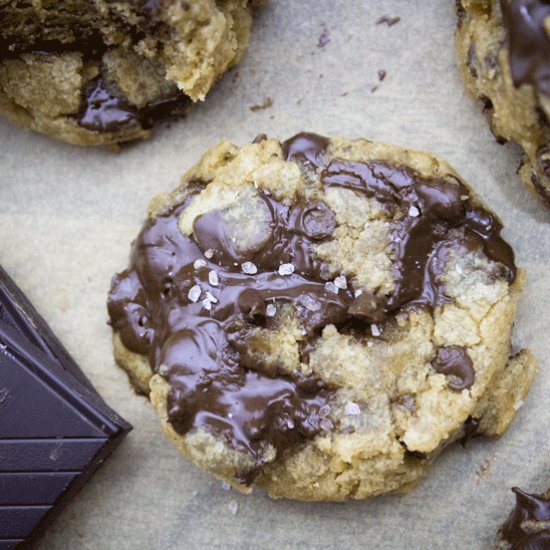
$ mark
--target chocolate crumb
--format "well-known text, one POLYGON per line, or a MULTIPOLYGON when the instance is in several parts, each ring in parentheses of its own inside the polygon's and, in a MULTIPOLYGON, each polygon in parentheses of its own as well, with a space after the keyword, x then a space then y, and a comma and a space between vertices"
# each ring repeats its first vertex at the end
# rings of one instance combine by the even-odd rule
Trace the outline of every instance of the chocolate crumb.
POLYGON ((318 48, 324 48, 330 41, 330 31, 325 27, 319 37, 317 45, 318 48))
POLYGON ((381 69, 379 70, 378 71, 378 75, 379 81, 383 81, 385 78, 387 74, 386 70, 382 69, 381 69))
POLYGON ((391 27, 399 22, 402 19, 398 16, 394 17, 387 16, 389 15, 385 15, 381 17, 376 21, 376 25, 386 24, 389 27, 391 27))

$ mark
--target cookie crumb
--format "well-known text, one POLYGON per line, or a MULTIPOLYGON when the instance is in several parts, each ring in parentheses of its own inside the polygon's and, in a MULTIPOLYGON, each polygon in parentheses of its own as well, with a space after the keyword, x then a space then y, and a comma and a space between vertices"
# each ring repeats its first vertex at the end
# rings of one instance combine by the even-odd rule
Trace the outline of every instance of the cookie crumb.
POLYGON ((202 289, 199 285, 195 285, 190 289, 188 293, 188 297, 190 301, 196 303, 199 299, 202 293, 202 289))
POLYGON ((524 402, 522 399, 514 404, 514 410, 518 410, 523 406, 524 402))
POLYGON ((257 104, 250 106, 250 110, 253 112, 258 112, 256 111, 264 110, 269 108, 273 105, 273 101, 271 97, 266 96, 261 104, 257 104))

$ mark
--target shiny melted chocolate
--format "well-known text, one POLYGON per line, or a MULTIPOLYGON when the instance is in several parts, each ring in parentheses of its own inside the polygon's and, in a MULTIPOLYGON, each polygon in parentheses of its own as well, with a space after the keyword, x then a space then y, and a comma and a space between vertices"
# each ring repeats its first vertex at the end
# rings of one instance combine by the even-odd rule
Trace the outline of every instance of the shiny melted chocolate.
POLYGON ((191 105, 191 100, 181 92, 177 91, 171 96, 157 100, 140 109, 136 108, 118 93, 114 92, 111 86, 107 84, 103 77, 97 77, 85 90, 83 96, 83 104, 81 112, 77 118, 78 125, 96 132, 115 132, 133 125, 138 125, 145 129, 151 128, 154 121, 174 114, 183 113, 191 105))
POLYGON ((461 346, 453 345, 454 346, 442 347, 437 350, 435 359, 431 362, 435 371, 444 375, 453 377, 448 384, 452 390, 459 391, 470 388, 473 384, 475 379, 475 372, 472 360, 468 355, 465 348, 461 346))
POLYGON ((550 95, 550 39, 545 29, 544 22, 546 18, 550 17, 550 3, 546 0, 501 0, 504 23, 508 31, 508 40, 509 44, 511 73, 514 84, 517 87, 523 84, 530 84, 536 87, 543 94, 550 95))
MULTIPOLYGON (((465 187, 453 177, 427 180, 408 168, 392 166, 385 162, 362 163, 328 159, 328 139, 312 134, 299 134, 281 145, 286 159, 300 163, 306 171, 317 173, 324 188, 343 187, 377 199, 394 217, 392 251, 395 257, 395 290, 389 297, 356 293, 350 280, 346 289, 337 288, 329 279, 327 267, 314 255, 314 246, 331 239, 336 226, 335 215, 325 202, 299 200, 290 206, 277 201, 265 191, 258 190, 258 205, 266 214, 271 230, 267 237, 244 250, 234 245, 223 211, 213 210, 195 219, 192 236, 183 236, 178 227, 178 217, 208 183, 197 180, 188 183, 188 196, 170 212, 147 221, 133 247, 130 268, 114 277, 108 303, 111 324, 129 350, 148 356, 152 369, 169 381, 168 416, 175 430, 182 435, 199 428, 224 438, 232 448, 250 453, 259 468, 265 461, 266 449, 274 447, 279 455, 292 446, 333 427, 329 414, 333 392, 317 378, 282 372, 276 363, 255 350, 253 342, 261 329, 274 329, 285 320, 285 309, 292 308, 302 328, 302 359, 306 359, 323 327, 329 324, 366 336, 373 322, 384 322, 399 309, 432 307, 446 300, 439 278, 448 251, 478 248, 501 265, 502 275, 510 281, 516 276, 512 250, 499 236, 501 225, 492 215, 471 203, 465 187)), ((466 384, 471 374, 454 368, 450 370, 466 384)), ((243 473, 242 479, 251 482, 257 469, 243 473)))
MULTIPOLYGON (((74 118, 79 126, 95 132, 115 132, 137 125, 149 130, 156 120, 167 118, 171 115, 184 115, 193 103, 183 92, 174 89, 173 94, 158 99, 140 108, 133 106, 114 85, 103 74, 90 82, 83 91, 80 111, 74 118)), ((44 56, 75 52, 81 54, 84 62, 94 61, 100 63, 104 55, 110 48, 99 31, 89 28, 76 26, 72 31, 72 37, 66 41, 54 40, 45 40, 39 37, 28 43, 19 43, 13 39, 0 39, 0 60, 6 58, 16 58, 25 53, 44 56)), ((149 22, 157 14, 159 7, 159 0, 134 0, 135 7, 149 22)), ((134 41, 138 41, 139 30, 129 29, 136 36, 134 41)))
POLYGON ((515 508, 499 531, 499 538, 509 543, 511 550, 547 550, 550 546, 550 529, 543 526, 538 530, 531 525, 527 526, 523 522, 550 522, 550 498, 543 495, 529 494, 516 487, 512 489, 516 496, 516 504, 515 508))

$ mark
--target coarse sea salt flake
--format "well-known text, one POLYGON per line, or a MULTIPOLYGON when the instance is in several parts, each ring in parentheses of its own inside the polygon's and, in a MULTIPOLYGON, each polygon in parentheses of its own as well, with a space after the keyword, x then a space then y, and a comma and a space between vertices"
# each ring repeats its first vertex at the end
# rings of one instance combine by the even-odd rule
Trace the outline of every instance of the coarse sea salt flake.
POLYGON ((334 279, 334 283, 337 288, 342 289, 347 289, 347 281, 345 276, 339 276, 334 279))
POLYGON ((336 286, 333 282, 329 281, 330 282, 326 282, 324 286, 326 291, 329 292, 336 294, 338 294, 339 289, 336 286))
POLYGON ((202 307, 208 311, 210 311, 212 308, 212 304, 210 300, 206 298, 202 301, 202 307))
POLYGON ((254 263, 247 261, 249 262, 244 262, 241 267, 243 272, 246 274, 250 274, 251 275, 256 274, 258 270, 257 269, 256 265, 254 263))
POLYGON ((204 256, 209 259, 211 259, 213 257, 214 253, 213 249, 209 249, 204 252, 204 256))
POLYGON ((321 304, 311 296, 306 294, 302 297, 302 302, 305 308, 312 312, 319 311, 321 308, 321 304))
POLYGON ((228 506, 229 510, 232 515, 237 515, 239 506, 236 500, 232 500, 229 504, 228 506))
POLYGON ((379 328, 376 324, 372 324, 371 327, 371 331, 372 335, 376 337, 380 336, 381 332, 379 328))
POLYGON ((276 307, 272 304, 268 304, 266 308, 266 316, 269 317, 274 317, 276 314, 276 307))
POLYGON ((210 271, 208 276, 210 285, 214 286, 218 286, 219 282, 219 280, 218 275, 216 271, 210 271))
POLYGON ((350 401, 345 405, 344 412, 347 415, 359 415, 361 412, 360 407, 355 403, 350 401))
POLYGON ((416 206, 412 205, 410 207, 408 212, 411 217, 417 217, 420 215, 420 211, 419 210, 416 206))
POLYGON ((294 271, 294 265, 291 263, 284 263, 286 264, 281 264, 278 271, 281 276, 291 275, 294 271))
POLYGON ((166 376, 164 375, 168 374, 169 370, 168 366, 164 364, 163 364, 159 367, 158 372, 161 376, 166 376))
POLYGON ((201 287, 199 285, 195 285, 189 290, 188 295, 189 300, 194 303, 198 301, 201 295, 202 291, 201 287))
POLYGON ((218 299, 208 291, 206 293, 206 298, 204 298, 212 303, 217 303, 218 301, 218 299))
POLYGON ((199 269, 205 267, 206 267, 207 263, 204 259, 196 259, 193 265, 195 269, 199 269))

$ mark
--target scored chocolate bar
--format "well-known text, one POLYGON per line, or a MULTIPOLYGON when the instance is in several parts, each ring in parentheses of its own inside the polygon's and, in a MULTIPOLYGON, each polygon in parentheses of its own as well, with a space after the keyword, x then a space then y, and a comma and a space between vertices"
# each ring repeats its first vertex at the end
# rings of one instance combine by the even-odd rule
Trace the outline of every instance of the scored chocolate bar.
POLYGON ((115 449, 132 427, 109 408, 44 321, 5 272, 0 267, 0 550, 30 547, 39 537, 72 497, 115 449))

